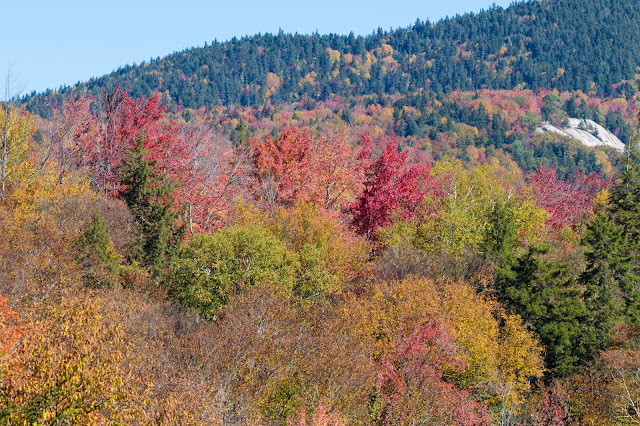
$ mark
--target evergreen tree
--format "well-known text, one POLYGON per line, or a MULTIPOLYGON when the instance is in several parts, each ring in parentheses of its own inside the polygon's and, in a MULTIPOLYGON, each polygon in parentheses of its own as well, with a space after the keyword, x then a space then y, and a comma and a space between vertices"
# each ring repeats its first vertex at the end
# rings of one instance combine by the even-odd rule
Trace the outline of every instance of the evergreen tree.
POLYGON ((610 204, 608 212, 612 219, 597 217, 588 225, 588 231, 584 240, 588 265, 583 278, 588 286, 606 287, 608 292, 615 293, 620 295, 625 322, 636 325, 640 325, 640 155, 635 151, 627 159, 626 169, 622 172, 618 181, 610 190, 610 204))
POLYGON ((111 260, 110 240, 107 228, 106 223, 100 211, 96 210, 88 227, 78 238, 77 245, 81 255, 81 259, 86 259, 95 256, 100 264, 108 264, 111 260))
POLYGON ((515 246, 516 240, 516 228, 513 213, 503 200, 497 200, 494 204, 490 213, 484 233, 483 252, 486 258, 502 259, 508 256, 511 250, 515 246))
POLYGON ((616 226, 613 219, 606 215, 599 214, 587 224, 587 230, 583 239, 583 244, 585 245, 586 269, 580 276, 579 280, 585 287, 585 302, 591 313, 590 322, 598 334, 598 339, 604 342, 608 339, 611 327, 616 323, 625 321, 625 303, 623 297, 621 284, 629 279, 629 257, 626 253, 626 239, 623 234, 622 228, 616 226))
POLYGON ((184 228, 177 223, 179 213, 176 208, 174 199, 172 195, 172 185, 155 168, 155 162, 150 157, 150 151, 144 149, 145 138, 142 134, 137 139, 135 147, 126 153, 123 166, 121 183, 124 188, 121 192, 121 196, 125 200, 133 215, 137 238, 131 248, 130 257, 146 266, 152 267, 156 273, 177 250, 184 228))
POLYGON ((619 177, 618 181, 610 190, 611 198, 610 213, 614 218, 616 223, 624 228, 624 234, 633 240, 637 240, 640 235, 640 214, 638 214, 638 207, 640 207, 640 153, 634 152, 627 157, 625 168, 619 177))
POLYGON ((119 269, 119 258, 113 251, 106 223, 100 211, 96 209, 87 229, 80 235, 76 241, 76 246, 78 250, 78 255, 77 260, 82 267, 83 271, 82 279, 86 286, 97 288, 102 287, 112 287, 114 275, 119 269))
POLYGON ((528 252, 517 258, 507 258, 497 270, 496 287, 498 297, 511 312, 519 314, 522 318, 539 337, 546 349, 545 358, 545 365, 549 373, 549 377, 566 375, 576 371, 594 356, 600 347, 594 330, 587 322, 589 315, 583 300, 583 291, 576 285, 569 273, 568 264, 557 264, 540 258, 549 251, 546 247, 531 246, 528 252))

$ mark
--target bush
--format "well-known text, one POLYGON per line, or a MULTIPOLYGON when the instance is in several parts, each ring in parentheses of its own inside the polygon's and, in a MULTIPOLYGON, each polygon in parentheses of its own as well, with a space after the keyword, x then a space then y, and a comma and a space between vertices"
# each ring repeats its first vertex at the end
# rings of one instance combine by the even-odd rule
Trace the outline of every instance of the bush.
POLYGON ((294 254, 289 251, 283 242, 278 239, 269 231, 257 225, 246 225, 241 227, 223 229, 214 234, 205 234, 194 237, 190 243, 183 247, 177 259, 172 264, 166 282, 168 294, 183 306, 193 308, 204 318, 213 319, 216 313, 227 302, 229 294, 243 291, 248 287, 264 284, 276 284, 284 293, 291 294, 299 265, 294 254))

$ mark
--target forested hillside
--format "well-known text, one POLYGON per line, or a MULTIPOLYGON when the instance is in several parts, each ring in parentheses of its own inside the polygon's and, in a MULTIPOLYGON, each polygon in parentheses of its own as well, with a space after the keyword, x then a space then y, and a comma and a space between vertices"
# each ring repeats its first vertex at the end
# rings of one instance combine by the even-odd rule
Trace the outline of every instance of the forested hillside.
POLYGON ((628 0, 552 0, 520 4, 368 36, 264 35, 217 43, 124 69, 76 87, 0 102, 0 424, 337 425, 601 425, 640 424, 640 186, 638 54, 640 5, 628 0), (589 146, 541 127, 565 128, 569 120, 597 142, 603 127, 619 146, 589 146))
POLYGON ((476 15, 468 14, 432 23, 419 21, 410 27, 387 32, 380 29, 369 36, 266 34, 212 43, 202 48, 195 48, 137 65, 123 67, 110 74, 73 87, 38 95, 32 94, 24 99, 30 111, 42 114, 63 95, 90 93, 98 96, 103 89, 112 90, 116 84, 129 88, 133 97, 148 96, 160 91, 163 101, 170 107, 195 108, 211 105, 254 105, 295 101, 306 97, 318 100, 373 94, 407 94, 422 90, 445 92, 456 90, 539 88, 589 92, 602 96, 628 89, 613 86, 633 77, 640 63, 640 4, 633 0, 549 0, 518 2, 506 9, 496 7, 476 15))
MULTIPOLYGON (((228 111, 217 119, 197 114, 187 117, 169 114, 157 97, 136 100, 118 89, 99 98, 70 99, 46 121, 6 102, 0 112, 7 150, 1 162, 0 226, 0 419, 8 424, 156 423, 161 424, 413 424, 544 424, 637 422, 640 388, 637 382, 640 297, 638 285, 640 158, 635 152, 625 160, 625 171, 613 180, 599 173, 574 172, 562 179, 552 166, 522 170, 502 148, 487 149, 465 146, 466 162, 451 156, 425 158, 426 153, 385 133, 361 132, 357 125, 332 127, 331 108, 319 107, 309 112, 327 114, 319 124, 303 114, 296 119, 302 127, 281 124, 292 117, 286 109, 262 116, 254 109, 228 111), (245 129, 233 124, 229 115, 248 119, 245 129), (261 130, 248 137, 250 123, 261 130)), ((447 107, 469 133, 496 142, 495 136, 463 122, 486 123, 490 113, 476 114, 484 98, 471 95, 447 107)), ((422 111, 437 99, 408 99, 408 104, 422 111)), ((383 111, 373 104, 368 121, 383 111)))

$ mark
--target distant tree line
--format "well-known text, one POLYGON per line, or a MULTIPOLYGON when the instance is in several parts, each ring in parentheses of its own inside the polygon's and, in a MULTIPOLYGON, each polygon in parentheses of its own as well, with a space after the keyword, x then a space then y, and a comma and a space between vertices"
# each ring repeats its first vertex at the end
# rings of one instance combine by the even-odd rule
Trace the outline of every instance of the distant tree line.
POLYGON ((78 85, 26 96, 23 100, 31 112, 45 114, 50 105, 59 103, 64 95, 88 92, 95 95, 119 85, 129 87, 132 97, 146 96, 160 92, 164 103, 171 107, 195 108, 210 104, 252 105, 289 102, 306 98, 315 100, 372 94, 406 94, 424 90, 446 93, 457 90, 530 88, 556 88, 562 91, 580 90, 600 96, 616 94, 631 95, 638 87, 622 82, 633 78, 640 61, 640 51, 636 48, 640 43, 640 4, 632 0, 554 0, 517 2, 507 9, 495 7, 483 12, 448 18, 436 23, 418 20, 414 25, 388 32, 380 29, 367 36, 343 35, 264 34, 221 42, 216 41, 202 48, 193 48, 137 65, 127 65, 110 74, 78 85))

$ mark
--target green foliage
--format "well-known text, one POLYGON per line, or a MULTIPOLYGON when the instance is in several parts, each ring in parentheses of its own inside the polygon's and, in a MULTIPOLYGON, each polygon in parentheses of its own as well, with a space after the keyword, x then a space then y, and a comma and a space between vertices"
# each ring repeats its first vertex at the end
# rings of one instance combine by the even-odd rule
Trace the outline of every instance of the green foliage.
POLYGON ((76 244, 79 253, 78 260, 83 265, 85 272, 83 276, 83 280, 85 284, 91 287, 111 287, 113 279, 111 275, 117 273, 119 269, 119 257, 113 250, 106 223, 100 211, 96 210, 87 229, 78 237, 76 244))
POLYGON ((150 152, 144 149, 144 135, 139 135, 134 148, 126 152, 123 166, 121 183, 125 189, 121 191, 121 195, 130 209, 134 220, 136 238, 130 252, 131 258, 146 266, 152 267, 158 272, 178 249, 179 243, 184 231, 183 227, 178 225, 178 212, 175 207, 171 184, 155 167, 155 161, 150 158, 150 152))
POLYGON ((300 384, 294 379, 283 379, 268 396, 261 401, 260 405, 263 417, 267 420, 281 424, 284 424, 285 420, 291 416, 294 410, 299 403, 298 399, 303 390, 300 384))
POLYGON ((561 107, 562 99, 555 93, 551 93, 542 98, 542 103, 541 110, 543 118, 547 121, 551 120, 553 114, 559 113, 561 107))
POLYGON ((82 257, 87 258, 94 254, 99 262, 103 264, 107 264, 111 262, 113 253, 110 247, 110 240, 106 223, 100 211, 96 210, 88 227, 78 238, 77 245, 82 257))
POLYGON ((482 250, 486 257, 497 258, 502 258, 508 255, 513 247, 516 245, 516 231, 517 231, 514 214, 503 200, 499 199, 493 204, 488 216, 487 226, 485 226, 482 250))
MULTIPOLYGON (((57 101, 64 95, 88 92, 99 95, 103 89, 109 90, 119 83, 124 87, 131 85, 131 95, 135 98, 161 92, 173 107, 193 108, 214 104, 259 105, 269 101, 277 103, 306 98, 311 100, 326 99, 334 95, 406 94, 424 90, 447 92, 455 90, 512 89, 518 86, 534 89, 547 88, 604 93, 619 89, 610 86, 633 77, 640 62, 640 33, 636 30, 640 16, 634 0, 564 0, 553 2, 529 1, 517 2, 507 9, 495 7, 478 14, 466 14, 435 23, 418 21, 414 25, 389 32, 380 31, 365 37, 331 35, 265 34, 213 43, 205 47, 186 50, 139 65, 125 66, 110 74, 73 87, 28 97, 24 100, 32 112, 46 113, 46 105, 57 101), (328 48, 339 54, 332 61, 328 48)), ((412 134, 416 130, 410 117, 403 125, 403 133, 412 134)), ((346 122, 350 113, 345 109, 346 122)), ((550 105, 550 115, 556 106, 550 105)))
POLYGON ((364 239, 342 228, 332 215, 325 211, 321 211, 312 204, 299 204, 289 209, 278 209, 270 227, 276 235, 284 241, 289 249, 295 253, 299 261, 299 267, 294 291, 298 294, 307 297, 314 297, 328 293, 342 290, 347 282, 366 272, 368 266, 370 246, 364 239))
POLYGON ((165 284, 170 296, 186 307, 194 308, 203 318, 214 319, 217 311, 226 304, 230 294, 241 292, 251 286, 271 284, 277 286, 284 294, 289 294, 293 291, 296 280, 296 274, 299 264, 294 254, 289 251, 283 242, 266 229, 258 225, 245 225, 241 227, 226 228, 215 233, 195 236, 187 245, 183 246, 176 260, 172 262, 169 273, 165 279, 165 284))
POLYGON ((512 312, 520 315, 523 319, 539 337, 546 349, 545 358, 545 366, 553 376, 562 376, 575 372, 595 355, 605 342, 598 341, 596 331, 589 317, 595 313, 588 311, 583 299, 583 292, 575 283, 569 272, 568 264, 559 264, 541 259, 547 252, 547 247, 531 246, 529 251, 517 258, 513 257, 507 258, 497 270, 496 287, 499 299, 512 312))
POLYGON ((610 312, 606 322, 612 325, 616 320, 640 326, 640 252, 640 161, 640 157, 636 152, 629 156, 626 169, 622 172, 618 181, 610 190, 609 217, 602 214, 597 216, 587 224, 587 231, 583 240, 586 250, 587 268, 580 278, 599 305, 607 307, 610 312))
POLYGON ((640 203, 640 153, 636 152, 632 152, 625 163, 624 169, 620 175, 618 181, 610 190, 610 212, 613 216, 617 224, 623 227, 624 233, 632 240, 637 240, 640 235, 640 215, 638 214, 640 203))
POLYGON ((623 290, 624 284, 630 280, 629 269, 630 258, 625 253, 626 239, 623 234, 621 228, 617 227, 612 219, 608 216, 600 214, 593 218, 587 225, 587 230, 583 238, 583 244, 585 245, 586 269, 579 277, 580 282, 586 286, 585 300, 593 315, 591 320, 601 332, 600 339, 606 341, 609 337, 610 328, 617 323, 625 322, 626 306, 623 290))

